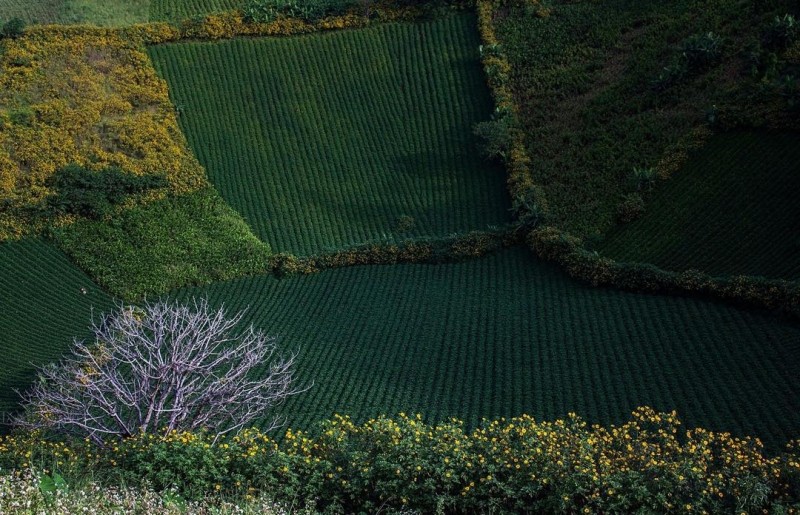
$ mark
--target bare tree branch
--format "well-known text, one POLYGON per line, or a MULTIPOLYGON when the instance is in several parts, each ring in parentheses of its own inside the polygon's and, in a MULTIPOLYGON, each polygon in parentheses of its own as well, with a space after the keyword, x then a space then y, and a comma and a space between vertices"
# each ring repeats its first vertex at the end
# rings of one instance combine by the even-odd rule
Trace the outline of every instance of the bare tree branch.
MULTIPOLYGON (((92 322, 93 344, 75 341, 72 354, 56 365, 39 368, 40 381, 24 396, 27 410, 15 423, 26 428, 52 428, 87 436, 99 444, 110 436, 128 436, 141 432, 169 432, 179 430, 210 430, 219 436, 239 429, 266 415, 268 411, 288 397, 308 390, 294 385, 295 353, 277 357, 276 340, 251 326, 242 331, 235 331, 242 319, 243 311, 228 318, 223 308, 212 310, 205 299, 191 301, 191 305, 161 302, 137 307, 120 305, 118 311, 92 322)), ((280 421, 274 417, 268 424, 271 429, 277 427, 280 421)))

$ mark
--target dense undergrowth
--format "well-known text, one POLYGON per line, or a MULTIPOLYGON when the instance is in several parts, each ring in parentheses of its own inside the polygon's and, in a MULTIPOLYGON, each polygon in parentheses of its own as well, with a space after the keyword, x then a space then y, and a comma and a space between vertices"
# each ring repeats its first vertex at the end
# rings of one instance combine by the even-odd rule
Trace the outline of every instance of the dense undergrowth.
POLYGON ((79 484, 88 477, 111 484, 148 485, 190 502, 214 493, 245 498, 267 494, 282 503, 304 506, 307 499, 316 510, 334 513, 418 510, 427 513, 517 513, 680 512, 747 513, 796 509, 800 500, 800 457, 795 443, 777 456, 766 455, 758 439, 735 439, 728 434, 683 428, 675 413, 660 413, 648 408, 638 408, 626 423, 611 427, 591 426, 574 414, 552 422, 538 422, 527 416, 485 422, 473 431, 466 431, 458 419, 427 425, 420 416, 379 417, 358 425, 340 415, 324 422, 312 433, 287 430, 280 442, 254 429, 215 442, 202 433, 172 433, 159 436, 143 435, 110 443, 101 449, 81 440, 45 440, 36 434, 0 438, 0 468, 33 468, 51 486, 55 477, 79 484))
MULTIPOLYGON (((771 309, 793 317, 800 317, 800 286, 796 282, 752 276, 732 275, 716 277, 695 269, 678 272, 665 271, 649 263, 618 262, 587 249, 602 233, 589 231, 586 223, 603 225, 603 202, 609 210, 616 201, 616 215, 626 221, 640 215, 645 206, 642 194, 660 179, 667 178, 685 164, 691 151, 703 145, 713 131, 742 127, 786 129, 797 127, 796 104, 791 74, 798 60, 800 43, 788 28, 795 22, 791 15, 775 16, 788 5, 759 5, 743 13, 759 20, 731 37, 740 45, 731 58, 728 80, 712 87, 703 79, 712 70, 724 70, 720 37, 713 32, 690 35, 668 54, 668 65, 646 83, 641 72, 654 56, 634 67, 634 56, 609 53, 630 46, 612 46, 619 34, 615 12, 636 18, 638 7, 621 10, 622 4, 599 7, 592 13, 606 20, 607 25, 587 23, 588 17, 569 17, 573 9, 594 9, 588 4, 563 4, 566 14, 560 18, 539 2, 511 3, 478 1, 479 26, 484 44, 482 51, 485 71, 497 105, 494 120, 475 129, 487 138, 488 147, 506 163, 513 208, 521 226, 531 229, 528 242, 538 256, 559 263, 570 275, 598 286, 611 286, 633 291, 702 295, 751 307, 771 309), (608 172, 621 162, 611 158, 622 150, 602 152, 593 172, 583 168, 594 159, 592 151, 549 178, 538 172, 544 161, 536 149, 554 152, 561 147, 531 138, 526 126, 534 118, 531 109, 537 102, 520 101, 526 88, 538 95, 537 79, 556 89, 540 96, 555 120, 567 116, 575 99, 592 100, 571 109, 581 115, 561 129, 573 131, 589 130, 607 151, 609 142, 625 147, 637 132, 614 135, 612 130, 621 119, 638 123, 638 110, 670 121, 669 108, 678 116, 670 122, 675 138, 669 142, 669 132, 650 125, 654 132, 646 138, 659 145, 663 154, 653 167, 629 162, 630 170, 623 179, 608 172), (594 126, 585 124, 586 118, 602 112, 586 89, 563 95, 564 81, 546 82, 587 65, 586 59, 604 47, 606 55, 616 72, 599 83, 617 99, 608 105, 635 109, 625 116, 597 118, 594 126), (538 32, 527 27, 549 29, 553 18, 556 25, 572 19, 579 25, 543 40, 542 49, 537 45, 519 45, 538 32), (543 56, 553 60, 551 74, 537 75, 543 70, 525 64, 543 56), (555 52, 567 42, 581 46, 595 39, 595 47, 575 52, 555 52), (700 93, 709 93, 723 108, 713 104, 701 116, 694 116, 707 98, 700 93), (747 48, 749 76, 742 80, 740 67, 747 48), (609 79, 618 77, 620 70, 627 70, 632 81, 615 83, 609 79), (582 192, 596 196, 590 203, 576 202, 582 192), (697 101, 678 109, 681 99, 697 101), (500 36, 510 37, 509 51, 500 36), (561 99, 568 103, 558 108, 551 108, 561 99), (570 194, 559 201, 559 189, 570 194), (582 169, 579 180, 570 174, 582 169), (588 189, 584 186, 593 181, 601 181, 588 189), (625 90, 627 96, 614 96, 625 90), (637 101, 651 99, 640 106, 637 101)), ((591 144, 591 139, 554 154, 560 158, 591 144)), ((706 22, 715 27, 726 27, 725 19, 715 12, 706 22)), ((668 12, 661 21, 674 30, 686 30, 686 26, 675 27, 668 12)), ((638 6, 657 14, 660 7, 644 3, 638 6)), ((587 69, 602 69, 598 61, 587 69)), ((691 11, 675 13, 676 20, 691 11)), ((551 132, 559 132, 555 121, 551 132)), ((665 28, 656 23, 656 32, 665 28)))
POLYGON ((654 169, 655 180, 668 178, 686 158, 676 151, 700 127, 725 130, 735 127, 798 128, 796 106, 790 95, 797 63, 792 51, 769 39, 775 18, 793 12, 792 2, 750 3, 722 0, 701 4, 691 1, 665 3, 620 0, 599 5, 588 2, 556 2, 544 17, 541 11, 518 6, 516 2, 501 2, 492 15, 492 23, 510 67, 507 78, 519 110, 515 119, 524 134, 525 147, 532 162, 533 181, 543 190, 548 206, 548 223, 581 238, 600 238, 615 223, 620 203, 626 196, 642 192, 635 178, 634 169, 654 169))

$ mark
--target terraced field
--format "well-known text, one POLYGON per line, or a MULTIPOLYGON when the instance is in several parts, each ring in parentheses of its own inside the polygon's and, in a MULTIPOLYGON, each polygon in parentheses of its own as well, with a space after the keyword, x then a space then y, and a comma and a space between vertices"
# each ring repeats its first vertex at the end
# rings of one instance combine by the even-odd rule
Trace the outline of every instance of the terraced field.
POLYGON ((795 379, 800 360, 800 327, 768 317, 698 300, 632 294, 589 287, 568 279, 562 272, 531 257, 525 249, 515 249, 493 256, 454 265, 409 265, 360 267, 334 270, 316 275, 279 280, 269 277, 252 278, 179 291, 176 297, 208 296, 213 305, 224 304, 230 310, 249 308, 246 318, 269 333, 281 335, 284 348, 300 348, 301 379, 315 382, 313 389, 287 403, 283 409, 291 426, 307 427, 337 411, 363 418, 380 413, 419 412, 434 420, 456 415, 473 424, 481 418, 529 413, 550 420, 573 410, 594 422, 619 422, 637 405, 650 405, 663 410, 677 409, 688 424, 761 436, 774 446, 800 434, 800 385, 795 379))
POLYGON ((648 204, 646 213, 642 218, 615 230, 598 250, 618 260, 650 262, 669 270, 699 269, 714 274, 747 274, 789 279, 800 279, 800 207, 796 193, 800 188, 800 133, 765 133, 739 132, 718 135, 692 157, 685 168, 670 180, 660 185, 648 204))
POLYGON ((69 347, 73 338, 87 335, 93 308, 102 312, 110 307, 111 299, 94 285, 89 278, 72 265, 63 253, 41 240, 25 240, 0 244, 0 340, 3 357, 0 378, 0 414, 15 409, 19 398, 12 388, 25 389, 35 377, 32 362, 41 365, 59 359, 69 347), (85 287, 86 293, 80 291, 85 287))
POLYGON ((179 119, 191 146, 221 194, 275 250, 305 254, 381 239, 445 235, 457 231, 480 228, 508 221, 508 202, 503 171, 480 157, 472 130, 473 123, 488 118, 493 108, 476 55, 479 43, 473 15, 460 15, 426 23, 383 25, 365 29, 286 39, 245 39, 214 43, 185 43, 152 47, 149 51, 157 69, 168 81, 172 100, 183 112, 179 119))
POLYGON ((150 0, 150 5, 149 12, 151 20, 156 21, 162 20, 167 21, 179 21, 201 15, 240 8, 245 4, 244 0, 150 0))

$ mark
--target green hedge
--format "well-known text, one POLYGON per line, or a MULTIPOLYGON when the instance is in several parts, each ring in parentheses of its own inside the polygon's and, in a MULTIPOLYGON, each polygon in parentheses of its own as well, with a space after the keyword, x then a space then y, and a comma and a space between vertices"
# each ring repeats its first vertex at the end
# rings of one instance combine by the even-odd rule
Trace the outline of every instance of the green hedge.
POLYGON ((691 294, 725 301, 752 308, 773 310, 792 318, 800 318, 800 281, 775 280, 752 276, 733 276, 713 277, 696 269, 679 272, 665 271, 651 264, 618 262, 585 249, 581 240, 553 227, 541 227, 529 233, 528 243, 537 255, 544 259, 556 262, 564 268, 570 276, 587 281, 596 286, 611 286, 634 292, 691 294))

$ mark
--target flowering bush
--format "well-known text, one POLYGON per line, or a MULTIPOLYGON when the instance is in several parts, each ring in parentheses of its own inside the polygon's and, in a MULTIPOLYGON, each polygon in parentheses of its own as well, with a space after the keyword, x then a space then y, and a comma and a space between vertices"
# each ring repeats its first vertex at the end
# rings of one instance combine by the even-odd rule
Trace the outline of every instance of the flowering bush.
POLYGON ((99 449, 84 441, 52 442, 33 435, 0 439, 0 467, 27 468, 93 471, 111 483, 135 485, 149 481, 158 492, 173 489, 191 499, 217 492, 228 495, 253 496, 265 492, 281 501, 315 500, 318 510, 351 512, 413 509, 428 512, 634 512, 704 511, 713 513, 752 512, 797 507, 800 502, 800 454, 796 442, 788 445, 784 455, 768 457, 758 438, 738 438, 701 429, 683 430, 675 413, 659 413, 649 408, 638 408, 627 423, 617 426, 591 426, 574 414, 553 422, 538 422, 528 415, 485 422, 471 432, 457 419, 427 425, 420 416, 377 417, 359 425, 346 416, 333 416, 312 433, 288 430, 280 442, 253 428, 213 444, 210 435, 199 433, 172 433, 166 436, 140 435, 99 449))

